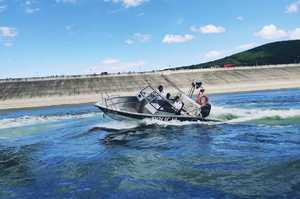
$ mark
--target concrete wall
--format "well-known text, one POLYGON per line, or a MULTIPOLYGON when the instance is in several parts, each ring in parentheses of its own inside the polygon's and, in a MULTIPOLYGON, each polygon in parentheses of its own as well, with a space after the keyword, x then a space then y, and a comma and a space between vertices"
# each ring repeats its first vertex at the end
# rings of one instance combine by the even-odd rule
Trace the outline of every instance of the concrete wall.
POLYGON ((300 78, 300 65, 288 65, 284 66, 274 66, 250 68, 251 67, 242 68, 224 69, 189 71, 185 72, 169 73, 166 74, 167 77, 178 86, 183 88, 190 84, 192 80, 197 79, 202 80, 206 87, 214 87, 230 85, 231 86, 236 85, 237 87, 241 84, 249 83, 254 85, 261 83, 265 84, 268 83, 279 83, 289 81, 296 83, 300 78))
POLYGON ((130 92, 134 91, 138 88, 144 87, 147 83, 147 81, 151 82, 160 83, 164 84, 165 82, 158 73, 148 75, 106 76, 87 78, 62 79, 34 81, 22 81, 4 82, 0 83, 0 100, 16 99, 23 98, 29 98, 51 96, 60 96, 77 95, 95 93, 111 93, 130 92))
POLYGON ((248 67, 229 69, 203 69, 179 71, 166 71, 158 73, 133 74, 121 75, 96 76, 71 78, 45 78, 41 79, 5 80, 0 81, 0 101, 5 101, 19 99, 28 99, 50 97, 89 95, 94 94, 98 95, 105 94, 121 94, 136 93, 138 89, 145 87, 149 83, 156 87, 157 85, 162 84, 169 89, 173 88, 171 82, 174 82, 177 86, 186 91, 193 80, 202 80, 208 92, 212 93, 237 91, 258 90, 277 88, 281 88, 300 87, 300 65, 281 65, 283 66, 248 67), (251 89, 252 85, 257 88, 251 89))

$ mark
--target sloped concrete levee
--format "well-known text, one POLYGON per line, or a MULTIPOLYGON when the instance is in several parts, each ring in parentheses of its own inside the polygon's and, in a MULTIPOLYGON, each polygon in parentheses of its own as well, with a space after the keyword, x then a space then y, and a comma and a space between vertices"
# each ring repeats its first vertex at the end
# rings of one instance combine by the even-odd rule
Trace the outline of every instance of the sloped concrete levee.
POLYGON ((108 95, 131 95, 136 94, 138 90, 150 84, 155 88, 160 84, 164 85, 169 92, 176 92, 176 87, 186 92, 189 88, 192 80, 202 80, 208 93, 219 93, 249 91, 270 89, 293 88, 300 87, 300 65, 283 65, 255 67, 243 67, 228 69, 207 69, 168 71, 149 73, 126 74, 116 75, 103 75, 68 77, 55 77, 0 80, 0 109, 46 106, 66 104, 91 103, 95 102, 108 95))

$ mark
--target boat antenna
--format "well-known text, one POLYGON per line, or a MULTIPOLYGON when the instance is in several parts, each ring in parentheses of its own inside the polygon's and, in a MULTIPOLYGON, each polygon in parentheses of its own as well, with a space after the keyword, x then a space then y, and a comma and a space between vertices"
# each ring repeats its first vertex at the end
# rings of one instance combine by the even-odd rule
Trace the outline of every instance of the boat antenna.
POLYGON ((198 80, 196 81, 195 79, 192 83, 192 85, 189 91, 188 96, 191 97, 193 96, 195 90, 199 89, 202 85, 202 82, 198 80))

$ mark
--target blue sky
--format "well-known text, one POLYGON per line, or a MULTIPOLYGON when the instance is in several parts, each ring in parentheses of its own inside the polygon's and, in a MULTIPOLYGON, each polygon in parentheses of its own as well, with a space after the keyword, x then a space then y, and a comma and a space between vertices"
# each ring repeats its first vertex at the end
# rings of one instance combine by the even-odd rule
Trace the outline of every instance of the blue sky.
POLYGON ((84 74, 89 73, 139 71, 158 69, 186 65, 196 64, 219 58, 266 43, 279 40, 300 39, 300 0, 176 0, 0 0, 0 78, 57 75, 84 74))

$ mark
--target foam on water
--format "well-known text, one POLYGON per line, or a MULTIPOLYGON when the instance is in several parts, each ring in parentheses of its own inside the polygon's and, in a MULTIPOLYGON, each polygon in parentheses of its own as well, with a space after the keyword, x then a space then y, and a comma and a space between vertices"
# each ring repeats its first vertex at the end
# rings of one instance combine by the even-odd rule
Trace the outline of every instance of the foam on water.
POLYGON ((154 119, 144 119, 143 122, 147 125, 173 126, 182 126, 196 124, 215 125, 227 123, 238 123, 250 121, 254 121, 268 118, 285 119, 296 117, 300 117, 300 109, 283 109, 279 110, 269 109, 250 109, 232 108, 228 108, 219 106, 215 106, 212 110, 211 114, 209 118, 218 120, 221 122, 210 122, 196 121, 190 122, 192 121, 186 121, 182 122, 177 120, 165 121, 158 120, 154 119))
POLYGON ((0 129, 14 128, 18 127, 27 126, 46 123, 59 121, 66 120, 76 119, 80 119, 101 115, 101 113, 87 113, 85 114, 80 114, 72 115, 68 114, 64 115, 46 116, 21 116, 23 117, 4 119, 0 120, 0 129))
MULTIPOLYGON (((133 121, 121 121, 111 120, 107 122, 98 124, 95 127, 106 129, 117 130, 123 130, 136 128, 142 125, 148 126, 152 125, 167 126, 182 126, 196 124, 216 125, 226 123, 238 123, 250 121, 255 121, 268 118, 285 119, 296 117, 300 117, 300 109, 282 109, 278 110, 270 109, 250 109, 234 108, 218 106, 213 106, 210 117, 209 118, 218 120, 221 122, 207 122, 199 121, 194 122, 186 121, 182 122, 177 120, 168 121, 164 121, 153 119, 146 119, 139 121, 131 120, 133 121)), ((64 120, 79 119, 102 115, 103 113, 90 113, 70 115, 70 114, 54 116, 21 116, 23 117, 4 119, 0 120, 0 129, 14 128, 19 127, 32 125, 53 122, 64 120)))
POLYGON ((154 119, 144 119, 143 122, 147 125, 173 126, 182 126, 196 124, 215 125, 227 123, 240 123, 250 121, 255 121, 264 119, 269 118, 274 118, 283 120, 289 118, 300 117, 300 109, 282 109, 278 110, 270 109, 250 109, 232 108, 228 108, 219 106, 215 106, 212 110, 211 114, 209 118, 218 120, 221 122, 210 122, 196 121, 192 122, 190 121, 186 121, 182 122, 177 120, 167 121, 162 121, 154 119))
POLYGON ((211 117, 223 120, 228 123, 237 123, 241 122, 252 121, 268 118, 273 118, 275 117, 281 119, 285 119, 300 116, 300 109, 275 109, 277 110, 271 109, 248 109, 232 108, 228 108, 217 106, 213 108, 212 112, 211 117))
POLYGON ((189 121, 181 121, 175 120, 167 121, 163 121, 155 119, 147 118, 148 119, 138 120, 126 120, 122 121, 112 120, 108 122, 98 124, 92 127, 92 129, 97 129, 114 130, 118 131, 119 130, 128 130, 133 129, 144 126, 144 127, 151 126, 160 126, 164 127, 171 126, 183 126, 195 124, 208 124, 206 125, 215 124, 219 124, 215 122, 213 122, 189 121))
POLYGON ((144 119, 143 122, 145 125, 157 125, 165 127, 168 126, 183 126, 195 124, 215 124, 218 122, 211 122, 195 121, 183 121, 175 120, 167 121, 163 121, 155 119, 144 119))

